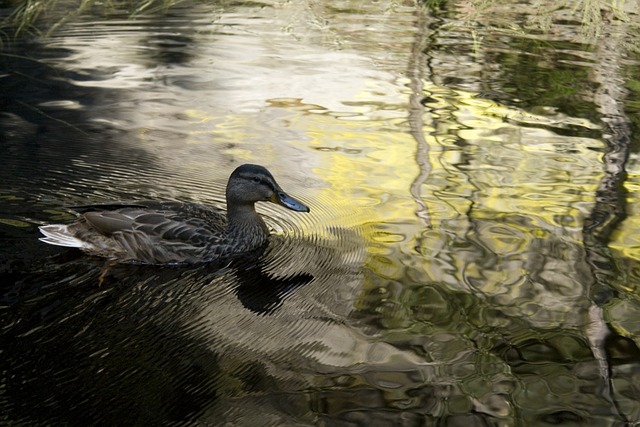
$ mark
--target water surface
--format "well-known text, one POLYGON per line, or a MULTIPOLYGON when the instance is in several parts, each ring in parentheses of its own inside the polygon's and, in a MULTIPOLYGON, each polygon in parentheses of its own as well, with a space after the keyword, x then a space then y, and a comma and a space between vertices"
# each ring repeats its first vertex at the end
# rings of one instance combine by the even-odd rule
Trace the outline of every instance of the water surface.
POLYGON ((0 421, 12 425, 620 425, 640 422, 638 260, 636 181, 639 169, 634 136, 623 152, 611 135, 612 117, 633 126, 638 113, 638 57, 622 43, 605 47, 586 38, 568 10, 557 10, 551 31, 515 31, 508 21, 524 26, 532 15, 499 9, 474 26, 464 8, 449 6, 433 10, 408 3, 345 1, 337 2, 183 3, 162 13, 131 17, 124 11, 90 12, 74 18, 47 37, 6 45, 2 65, 0 260, 2 276, 0 421), (63 206, 150 198, 224 205, 224 185, 232 169, 246 162, 266 165, 286 191, 311 207, 311 214, 298 214, 269 204, 258 207, 274 233, 268 249, 237 260, 187 268, 122 265, 105 270, 104 261, 38 242, 37 224, 73 220, 63 206), (598 220, 619 206, 626 215, 607 222, 598 220), (621 151, 626 175, 613 158, 621 151))

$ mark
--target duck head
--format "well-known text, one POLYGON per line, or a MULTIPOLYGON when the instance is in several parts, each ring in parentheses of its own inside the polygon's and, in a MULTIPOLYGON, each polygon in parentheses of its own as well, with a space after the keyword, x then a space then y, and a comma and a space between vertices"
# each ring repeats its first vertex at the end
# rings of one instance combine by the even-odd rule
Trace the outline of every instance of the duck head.
POLYGON ((255 202, 266 201, 278 204, 292 210, 300 212, 309 212, 310 210, 307 206, 289 195, 282 190, 268 170, 262 166, 250 164, 244 164, 235 169, 229 179, 226 190, 226 196, 228 209, 248 205, 253 206, 255 202))

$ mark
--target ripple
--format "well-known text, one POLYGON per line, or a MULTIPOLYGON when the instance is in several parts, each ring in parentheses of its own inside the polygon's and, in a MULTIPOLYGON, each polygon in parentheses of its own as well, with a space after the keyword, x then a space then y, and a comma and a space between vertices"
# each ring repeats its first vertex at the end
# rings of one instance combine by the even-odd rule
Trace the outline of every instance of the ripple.
POLYGON ((296 268, 324 277, 331 276, 336 271, 347 266, 353 266, 363 261, 365 249, 364 239, 359 227, 339 226, 334 224, 349 224, 343 220, 351 215, 342 207, 336 207, 318 200, 308 201, 299 197, 302 202, 310 206, 311 212, 307 214, 299 214, 284 210, 274 205, 262 206, 267 222, 276 232, 270 250, 266 255, 270 263, 269 268, 273 271, 286 271, 289 275, 296 268), (335 221, 336 216, 341 219, 335 221))

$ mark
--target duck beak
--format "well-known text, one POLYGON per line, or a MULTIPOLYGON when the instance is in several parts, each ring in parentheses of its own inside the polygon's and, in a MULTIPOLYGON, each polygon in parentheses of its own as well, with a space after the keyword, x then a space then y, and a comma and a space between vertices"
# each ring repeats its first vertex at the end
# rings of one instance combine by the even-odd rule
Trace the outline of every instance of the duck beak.
POLYGON ((308 212, 311 210, 307 206, 290 196, 280 189, 278 189, 274 194, 271 201, 275 203, 279 204, 289 209, 300 212, 308 212))

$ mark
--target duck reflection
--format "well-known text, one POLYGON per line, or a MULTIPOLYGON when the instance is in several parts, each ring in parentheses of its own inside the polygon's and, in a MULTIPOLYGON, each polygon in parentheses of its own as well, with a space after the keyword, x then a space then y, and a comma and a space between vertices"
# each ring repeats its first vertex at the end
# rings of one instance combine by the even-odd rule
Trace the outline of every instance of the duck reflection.
POLYGON ((291 276, 281 277, 274 276, 264 271, 265 265, 260 261, 254 264, 247 264, 246 259, 232 264, 235 276, 238 284, 235 290, 236 295, 243 306, 254 313, 263 314, 270 314, 279 307, 285 297, 296 289, 309 283, 313 280, 314 276, 308 273, 298 273, 291 276))

